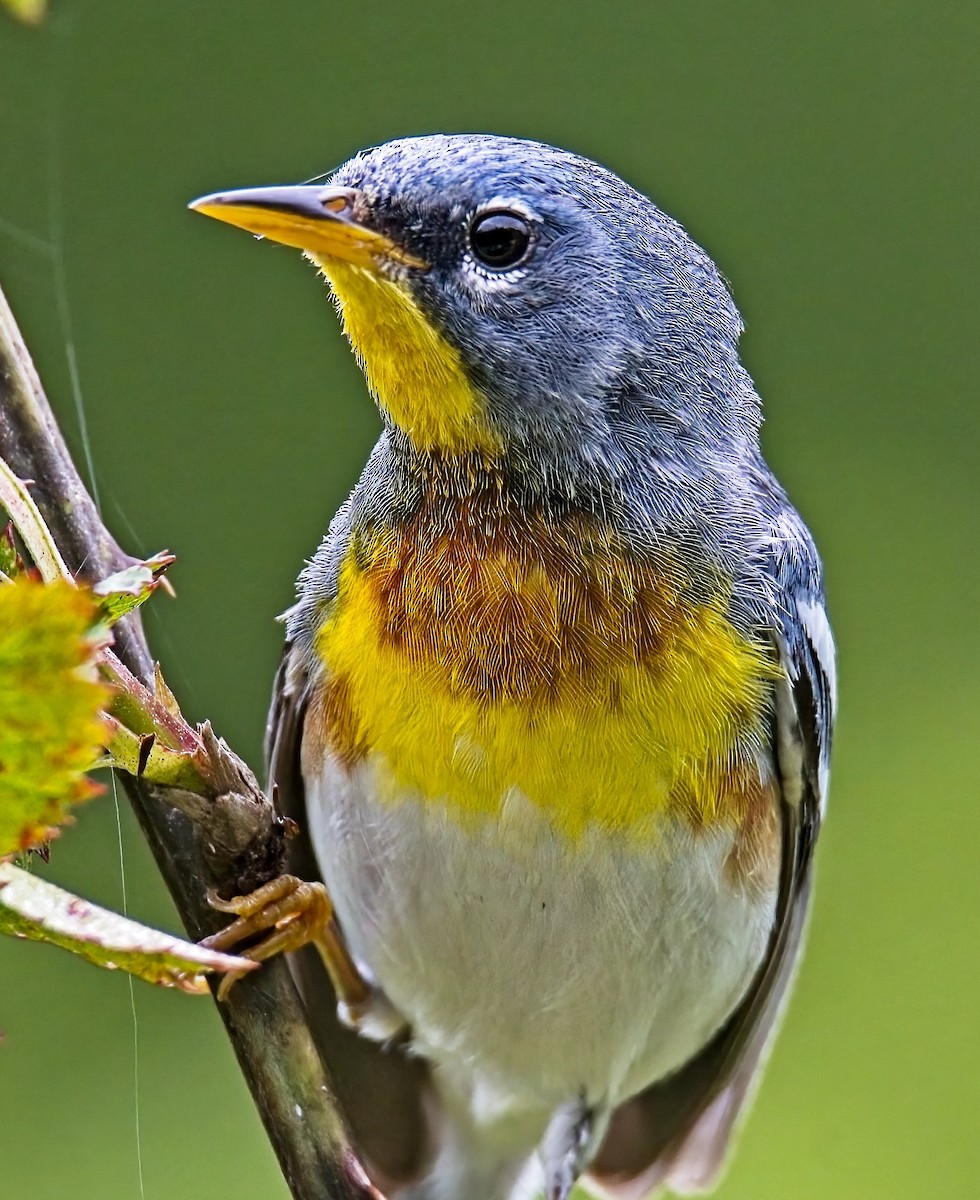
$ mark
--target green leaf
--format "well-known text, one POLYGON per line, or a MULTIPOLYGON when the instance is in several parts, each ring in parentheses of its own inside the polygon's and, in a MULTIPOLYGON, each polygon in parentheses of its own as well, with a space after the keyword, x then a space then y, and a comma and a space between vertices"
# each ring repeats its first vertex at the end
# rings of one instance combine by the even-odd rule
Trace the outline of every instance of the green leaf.
POLYGON ((143 603, 160 584, 164 573, 175 560, 174 556, 166 552, 162 552, 147 560, 135 563, 112 575, 94 585, 93 591, 99 599, 102 619, 111 624, 143 603))
POLYGON ((90 633, 99 615, 92 595, 60 579, 45 585, 23 575, 11 583, 0 583, 0 858, 47 841, 66 818, 70 806, 88 800, 101 789, 85 775, 99 756, 103 737, 100 711, 108 702, 111 690, 99 679, 94 661, 100 645, 90 633))
POLYGON ((204 975, 211 972, 249 971, 257 965, 250 960, 217 952, 143 925, 77 897, 10 863, 0 863, 0 932, 53 943, 105 968, 124 970, 154 984, 200 994, 208 991, 204 975))

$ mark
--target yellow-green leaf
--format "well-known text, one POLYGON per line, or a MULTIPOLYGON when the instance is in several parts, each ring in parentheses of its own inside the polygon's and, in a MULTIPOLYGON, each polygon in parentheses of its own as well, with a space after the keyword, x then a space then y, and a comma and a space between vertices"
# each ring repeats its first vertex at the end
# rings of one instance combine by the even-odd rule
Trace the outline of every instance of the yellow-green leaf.
POLYGON ((0 858, 47 840, 66 817, 70 806, 91 798, 99 789, 85 774, 99 756, 103 736, 99 713, 109 700, 109 688, 99 680, 93 660, 98 648, 91 631, 99 613, 92 595, 62 580, 44 584, 23 576, 12 583, 0 583, 0 858))
POLYGON ((27 24, 40 24, 47 14, 47 0, 0 0, 0 6, 4 7, 17 19, 27 24))
POLYGON ((253 961, 214 951, 145 926, 75 896, 9 863, 0 863, 0 932, 56 944, 104 968, 125 970, 149 982, 194 993, 207 993, 205 974, 211 972, 249 971, 255 967, 253 961))

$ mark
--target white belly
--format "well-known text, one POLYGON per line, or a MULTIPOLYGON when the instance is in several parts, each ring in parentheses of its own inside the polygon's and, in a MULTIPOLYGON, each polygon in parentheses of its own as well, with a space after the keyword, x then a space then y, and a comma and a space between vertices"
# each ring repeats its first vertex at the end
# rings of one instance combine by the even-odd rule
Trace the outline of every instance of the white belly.
POLYGON ((337 764, 306 784, 311 838, 351 949, 411 1025, 417 1047, 435 1062, 468 1076, 471 1088, 483 1095, 550 1107, 578 1096, 614 1104, 676 1069, 700 1049, 738 1003, 762 959, 774 917, 775 893, 741 888, 725 868, 734 834, 726 829, 692 831, 678 823, 666 823, 655 845, 587 836, 572 845, 557 838, 544 817, 518 794, 506 799, 499 820, 463 828, 439 805, 408 799, 394 805, 375 800, 369 759, 349 774, 337 764))

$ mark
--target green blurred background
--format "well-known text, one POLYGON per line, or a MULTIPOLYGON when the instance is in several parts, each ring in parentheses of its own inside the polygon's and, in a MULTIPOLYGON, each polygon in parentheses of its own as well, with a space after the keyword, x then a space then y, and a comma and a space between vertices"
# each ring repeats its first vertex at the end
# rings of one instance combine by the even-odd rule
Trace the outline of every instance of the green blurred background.
MULTIPOLYGON (((743 351, 767 404, 766 451, 815 530, 825 559, 844 681, 830 820, 823 839, 810 954, 759 1101, 721 1195, 726 1200, 967 1197, 978 1195, 977 846, 980 643, 977 634, 980 432, 977 405, 978 6, 903 0, 742 0, 466 5, 434 2, 226 4, 59 0, 47 25, 31 31, 0 19, 0 274, 74 447, 82 454, 68 361, 75 353, 105 517, 131 552, 175 549, 178 600, 154 599, 148 633, 189 716, 206 718, 257 763, 266 703, 294 575, 355 478, 379 425, 315 276, 293 252, 260 244, 184 212, 188 198, 220 187, 297 180, 326 170, 360 147, 412 131, 492 130, 552 140, 603 160, 655 198, 707 246, 731 280, 748 326, 743 351)), ((286 1192, 210 1002, 135 986, 135 1026, 128 983, 39 945, 0 944, 0 1190, 5 1197, 116 1199, 144 1198, 284 1200, 286 1192)), ((111 906, 122 903, 117 825, 110 792, 54 848, 47 876, 111 906)), ((176 920, 128 812, 120 826, 132 913, 173 928, 176 920)))

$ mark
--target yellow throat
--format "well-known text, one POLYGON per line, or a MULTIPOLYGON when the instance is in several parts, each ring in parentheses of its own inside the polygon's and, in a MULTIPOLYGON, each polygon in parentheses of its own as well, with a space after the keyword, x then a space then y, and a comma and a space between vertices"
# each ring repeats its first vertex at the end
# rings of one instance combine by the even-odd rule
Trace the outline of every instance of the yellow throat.
POLYGON ((487 422, 483 401, 468 378, 458 352, 425 317, 401 283, 377 271, 336 259, 312 257, 331 286, 346 335, 376 400, 420 451, 439 450, 449 453, 480 451, 493 455, 500 447, 487 422))

